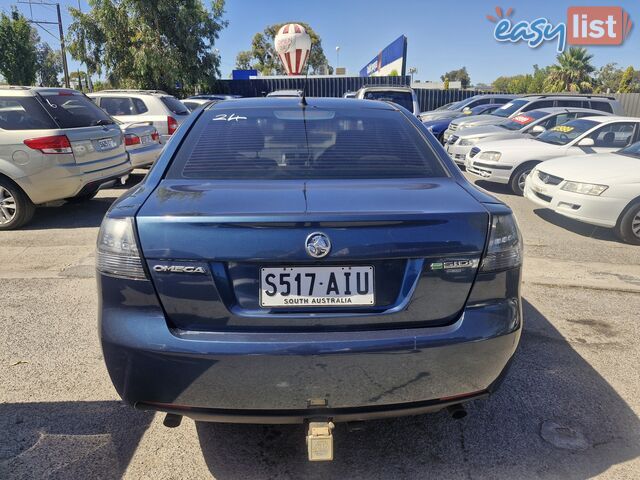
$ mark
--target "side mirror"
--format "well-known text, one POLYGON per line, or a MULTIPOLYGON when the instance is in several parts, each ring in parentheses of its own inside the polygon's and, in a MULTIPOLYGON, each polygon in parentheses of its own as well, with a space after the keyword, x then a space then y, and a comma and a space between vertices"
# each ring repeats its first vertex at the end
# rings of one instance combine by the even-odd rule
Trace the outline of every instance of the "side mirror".
POLYGON ((581 147, 593 147, 595 144, 594 140, 591 138, 587 137, 580 140, 577 145, 581 147))
POLYGON ((532 127, 530 131, 531 134, 538 135, 545 132, 546 130, 546 128, 541 125, 537 125, 533 127, 532 127))

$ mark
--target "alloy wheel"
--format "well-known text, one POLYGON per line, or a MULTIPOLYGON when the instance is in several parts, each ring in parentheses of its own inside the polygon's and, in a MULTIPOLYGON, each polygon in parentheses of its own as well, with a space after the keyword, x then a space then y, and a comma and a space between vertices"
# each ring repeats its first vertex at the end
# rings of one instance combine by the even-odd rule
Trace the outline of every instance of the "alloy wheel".
POLYGON ((0 224, 6 224, 10 222, 15 218, 17 211, 16 202, 14 197, 9 190, 5 188, 0 186, 0 224))
POLYGON ((640 211, 638 211, 631 221, 631 230, 634 235, 638 238, 640 238, 640 211))
POLYGON ((519 186, 521 192, 524 192, 525 186, 525 182, 528 175, 530 174, 531 170, 526 170, 528 171, 523 171, 518 178, 518 188, 519 186))

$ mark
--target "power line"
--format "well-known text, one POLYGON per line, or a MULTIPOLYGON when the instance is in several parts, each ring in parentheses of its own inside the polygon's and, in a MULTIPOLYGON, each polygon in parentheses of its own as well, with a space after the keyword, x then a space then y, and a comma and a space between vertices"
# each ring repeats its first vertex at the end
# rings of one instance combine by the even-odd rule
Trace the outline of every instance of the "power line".
POLYGON ((40 28, 54 37, 56 36, 48 30, 48 29, 42 25, 56 25, 58 26, 64 75, 65 85, 68 89, 70 86, 69 75, 68 68, 64 36, 60 7, 60 3, 51 3, 35 0, 18 0, 17 3, 28 4, 31 12, 31 18, 29 22, 36 25, 40 28), (54 22, 42 20, 33 20, 33 5, 50 6, 55 6, 57 15, 57 22, 54 22))

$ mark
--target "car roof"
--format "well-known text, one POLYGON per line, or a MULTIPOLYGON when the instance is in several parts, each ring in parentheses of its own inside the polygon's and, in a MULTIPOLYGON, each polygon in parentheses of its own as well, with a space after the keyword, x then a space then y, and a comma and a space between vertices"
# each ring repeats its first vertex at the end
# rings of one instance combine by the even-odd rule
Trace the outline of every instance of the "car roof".
MULTIPOLYGON (((550 114, 566 112, 585 112, 594 113, 599 111, 595 109, 584 108, 578 107, 547 107, 531 110, 532 111, 538 111, 546 113, 550 115, 550 114)), ((602 112, 602 115, 608 116, 607 112, 602 112)), ((530 112, 524 112, 520 115, 525 115, 530 112)))
POLYGON ((0 95, 4 95, 8 93, 14 96, 30 96, 34 93, 43 92, 57 92, 70 94, 77 95, 81 95, 82 92, 72 89, 61 87, 47 87, 25 86, 6 85, 2 85, 0 88, 0 95))
POLYGON ((364 86, 359 89, 359 91, 364 90, 369 90, 392 91, 413 91, 412 87, 397 85, 373 85, 369 86, 364 86))
POLYGON ((171 96, 170 94, 164 91, 160 90, 149 90, 127 89, 109 89, 90 93, 87 93, 88 96, 105 95, 121 95, 125 94, 132 95, 140 95, 163 96, 171 96))
POLYGON ((603 116, 593 116, 583 117, 578 120, 590 120, 595 122, 604 124, 605 123, 620 122, 625 121, 629 122, 640 123, 640 117, 619 116, 605 115, 603 116))
MULTIPOLYGON (((225 100, 216 103, 207 108, 211 109, 234 108, 271 108, 294 107, 302 108, 301 98, 297 97, 254 97, 250 98, 244 98, 225 100)), ((399 110, 395 106, 388 102, 372 100, 354 99, 348 99, 337 97, 306 97, 307 107, 318 107, 340 109, 372 109, 399 110)))

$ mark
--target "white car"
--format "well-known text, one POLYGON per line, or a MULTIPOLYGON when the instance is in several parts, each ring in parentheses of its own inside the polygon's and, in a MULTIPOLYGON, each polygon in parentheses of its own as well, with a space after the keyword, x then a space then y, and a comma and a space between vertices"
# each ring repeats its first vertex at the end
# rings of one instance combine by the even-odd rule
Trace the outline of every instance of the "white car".
POLYGON ((473 146, 480 142, 517 138, 535 137, 549 129, 573 119, 589 116, 609 115, 595 110, 579 108, 568 108, 552 107, 519 114, 512 118, 506 119, 500 123, 483 125, 466 129, 450 136, 445 146, 446 151, 457 164, 464 165, 465 159, 473 146))
POLYGON ((487 181, 509 185, 514 194, 523 195, 526 177, 537 164, 550 159, 565 156, 612 152, 625 147, 638 140, 640 125, 640 118, 634 117, 604 116, 593 116, 574 120, 555 127, 541 134, 536 138, 525 138, 483 142, 473 147, 465 160, 466 171, 487 181))
POLYGON ((558 107, 591 109, 615 115, 625 115, 621 103, 613 97, 608 96, 561 94, 552 94, 540 95, 536 94, 523 96, 508 103, 496 110, 490 115, 484 115, 471 118, 459 118, 452 121, 444 134, 445 141, 456 131, 481 125, 494 124, 500 123, 504 118, 511 118, 520 114, 544 108, 558 107))
POLYGON ((357 90, 355 98, 360 99, 385 101, 397 104, 405 108, 417 116, 420 112, 418 101, 415 91, 411 87, 397 86, 366 86, 357 90))
POLYGON ((620 239, 628 243, 640 245, 640 141, 620 151, 583 156, 576 156, 554 159, 537 166, 527 178, 525 185, 525 197, 538 205, 552 210, 561 215, 597 226, 613 228, 620 239))
POLYGON ((302 97, 302 90, 278 90, 270 92, 265 96, 267 97, 280 97, 284 98, 297 97, 302 97))
POLYGON ((190 115, 189 109, 177 99, 163 91, 153 90, 105 90, 87 94, 99 106, 114 118, 124 123, 150 122, 158 131, 161 137, 161 143, 166 143, 177 129, 190 115))

